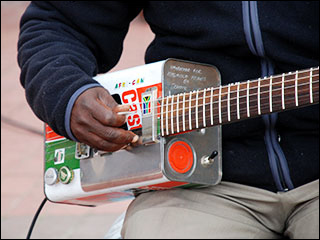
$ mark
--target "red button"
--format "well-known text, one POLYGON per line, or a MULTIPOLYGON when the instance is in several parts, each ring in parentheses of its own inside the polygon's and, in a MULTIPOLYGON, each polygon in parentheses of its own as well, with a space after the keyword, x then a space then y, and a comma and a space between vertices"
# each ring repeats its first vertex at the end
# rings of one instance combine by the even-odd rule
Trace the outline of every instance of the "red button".
POLYGON ((186 142, 182 141, 175 141, 170 147, 168 151, 168 158, 170 166, 177 172, 180 173, 184 173, 188 172, 191 168, 193 164, 193 153, 191 147, 186 142))

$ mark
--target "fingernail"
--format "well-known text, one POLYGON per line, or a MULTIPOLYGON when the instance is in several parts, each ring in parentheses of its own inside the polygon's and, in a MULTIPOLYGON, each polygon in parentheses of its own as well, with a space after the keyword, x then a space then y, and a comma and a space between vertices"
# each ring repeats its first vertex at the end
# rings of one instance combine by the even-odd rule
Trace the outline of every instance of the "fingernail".
POLYGON ((115 107, 115 111, 118 112, 125 112, 130 110, 130 105, 119 105, 115 107))
POLYGON ((134 138, 133 138, 131 143, 134 143, 138 141, 139 137, 138 135, 135 135, 134 138))

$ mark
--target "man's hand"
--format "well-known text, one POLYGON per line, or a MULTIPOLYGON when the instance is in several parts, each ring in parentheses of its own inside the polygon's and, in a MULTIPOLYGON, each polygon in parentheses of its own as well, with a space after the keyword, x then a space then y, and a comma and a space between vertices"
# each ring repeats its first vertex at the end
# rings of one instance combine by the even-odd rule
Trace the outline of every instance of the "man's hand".
POLYGON ((104 151, 113 152, 125 147, 130 143, 134 143, 138 141, 138 136, 132 132, 119 128, 126 122, 126 116, 117 114, 117 112, 124 112, 129 111, 130 106, 126 105, 118 105, 106 89, 99 87, 95 87, 87 90, 80 95, 76 101, 72 110, 70 124, 72 132, 79 141, 97 149, 104 151))

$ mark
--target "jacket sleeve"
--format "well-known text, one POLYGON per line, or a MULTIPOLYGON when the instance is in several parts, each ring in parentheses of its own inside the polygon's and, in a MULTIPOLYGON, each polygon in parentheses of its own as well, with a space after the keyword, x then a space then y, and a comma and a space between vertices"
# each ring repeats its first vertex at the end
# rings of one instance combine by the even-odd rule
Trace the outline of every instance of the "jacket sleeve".
POLYGON ((72 135, 70 128, 70 118, 71 110, 76 99, 82 92, 91 87, 100 86, 92 77, 99 73, 108 71, 117 63, 122 52, 123 41, 128 30, 130 22, 142 9, 141 5, 120 1, 103 1, 95 2, 77 1, 61 1, 57 2, 35 1, 30 4, 21 18, 18 46, 18 62, 21 69, 20 82, 25 89, 27 101, 36 115, 43 121, 49 124, 55 132, 72 140, 76 140, 72 135))

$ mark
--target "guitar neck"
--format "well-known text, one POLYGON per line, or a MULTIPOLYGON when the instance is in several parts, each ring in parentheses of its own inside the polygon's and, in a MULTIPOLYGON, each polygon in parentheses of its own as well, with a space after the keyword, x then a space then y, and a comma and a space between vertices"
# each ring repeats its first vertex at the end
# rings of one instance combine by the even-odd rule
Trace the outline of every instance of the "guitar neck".
POLYGON ((266 114, 288 110, 319 103, 319 67, 299 71, 286 73, 255 80, 249 80, 245 82, 239 82, 216 88, 210 88, 166 97, 161 100, 160 115, 160 135, 164 136, 197 129, 218 125, 226 124, 255 117, 266 114))

